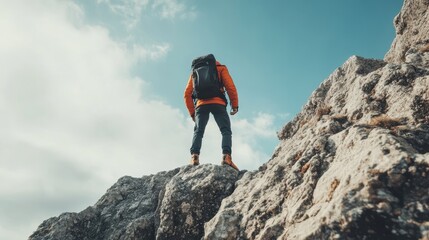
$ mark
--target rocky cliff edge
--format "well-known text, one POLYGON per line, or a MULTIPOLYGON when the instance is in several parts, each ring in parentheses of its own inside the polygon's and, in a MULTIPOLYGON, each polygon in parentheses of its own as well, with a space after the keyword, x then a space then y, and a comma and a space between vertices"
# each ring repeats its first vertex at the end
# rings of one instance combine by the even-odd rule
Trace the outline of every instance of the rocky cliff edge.
POLYGON ((383 61, 353 56, 327 78, 313 93, 301 112, 278 132, 280 142, 271 159, 257 171, 236 173, 232 168, 209 165, 194 167, 185 167, 140 178, 123 177, 95 205, 79 213, 68 213, 46 220, 29 239, 199 239, 388 239, 429 239, 429 29, 428 0, 405 0, 402 10, 394 20, 397 35, 383 61))

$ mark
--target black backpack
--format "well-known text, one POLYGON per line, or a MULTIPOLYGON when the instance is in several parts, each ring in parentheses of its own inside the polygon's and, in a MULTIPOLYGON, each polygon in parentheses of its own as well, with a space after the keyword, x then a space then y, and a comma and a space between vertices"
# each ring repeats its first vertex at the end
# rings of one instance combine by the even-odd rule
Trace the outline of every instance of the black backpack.
POLYGON ((193 86, 194 86, 193 94, 193 98, 200 99, 206 99, 216 97, 220 97, 226 100, 225 96, 221 90, 222 84, 219 78, 216 66, 216 60, 212 53, 208 55, 199 57, 193 60, 191 65, 192 71, 193 86))

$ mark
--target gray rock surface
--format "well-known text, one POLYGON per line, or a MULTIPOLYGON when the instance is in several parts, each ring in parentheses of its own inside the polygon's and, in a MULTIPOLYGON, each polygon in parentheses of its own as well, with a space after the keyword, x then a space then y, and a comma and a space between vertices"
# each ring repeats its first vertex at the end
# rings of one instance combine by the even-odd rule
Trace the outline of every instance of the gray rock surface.
POLYGON ((204 232, 204 223, 210 220, 217 212, 223 199, 232 193, 235 187, 235 183, 238 177, 238 172, 227 166, 223 167, 210 165, 204 165, 201 167, 190 167, 185 168, 186 174, 179 174, 173 177, 168 183, 164 189, 162 195, 162 202, 159 202, 159 227, 157 224, 157 239, 201 239, 204 232))
POLYGON ((246 173, 238 182, 234 193, 225 199, 215 217, 205 225, 205 239, 419 239, 429 235, 429 70, 409 64, 390 64, 379 60, 365 59, 353 56, 322 83, 312 95, 300 114, 279 132, 280 143, 270 161, 261 167, 259 171, 246 173))
POLYGON ((428 43, 429 25, 428 12, 429 0, 405 0, 403 8, 394 21, 397 35, 384 60, 369 59, 353 56, 331 74, 312 94, 300 113, 277 133, 280 141, 271 159, 255 172, 238 173, 227 167, 204 165, 196 167, 186 167, 141 178, 123 177, 95 205, 79 213, 67 213, 44 221, 29 239, 191 239, 226 240, 247 239, 412 239, 429 240, 429 50, 428 43))
POLYGON ((385 61, 397 63, 407 62, 407 55, 411 55, 417 52, 427 52, 423 55, 426 66, 429 64, 428 48, 429 44, 429 0, 406 0, 399 14, 394 18, 394 24, 396 31, 396 37, 389 52, 385 55, 385 61))
POLYGON ((90 207, 79 213, 65 213, 45 221, 38 228, 28 239, 32 240, 90 240, 107 239, 111 240, 162 239, 201 239, 204 233, 203 224, 215 215, 220 205, 221 200, 233 192, 239 173, 228 166, 218 166, 207 164, 195 167, 187 166, 167 172, 161 172, 155 175, 145 176, 141 178, 124 177, 111 187, 107 192, 94 206, 90 207))
POLYGON ((313 93, 301 112, 278 133, 280 142, 270 161, 260 167, 259 171, 248 172, 238 181, 235 191, 223 201, 218 213, 205 226, 205 239, 383 239, 429 239, 429 54, 428 41, 429 27, 428 11, 429 0, 406 0, 400 14, 395 19, 397 35, 384 61, 353 56, 327 78, 313 93))

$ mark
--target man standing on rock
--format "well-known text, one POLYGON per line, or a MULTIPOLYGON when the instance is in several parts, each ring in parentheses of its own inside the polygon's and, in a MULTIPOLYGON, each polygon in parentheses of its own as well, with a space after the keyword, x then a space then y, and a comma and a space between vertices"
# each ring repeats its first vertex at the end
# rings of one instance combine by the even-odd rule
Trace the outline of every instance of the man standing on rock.
POLYGON ((208 122, 210 113, 212 113, 221 132, 222 136, 222 148, 223 156, 221 164, 228 165, 238 170, 237 166, 233 163, 231 155, 232 151, 232 138, 231 123, 227 111, 227 100, 225 94, 226 91, 231 102, 231 115, 235 115, 238 111, 238 96, 236 88, 226 66, 219 63, 212 54, 211 54, 194 59, 191 66, 192 72, 187 84, 184 94, 185 103, 190 115, 195 123, 192 145, 190 150, 191 154, 191 165, 199 165, 199 156, 203 137, 206 126, 208 122))

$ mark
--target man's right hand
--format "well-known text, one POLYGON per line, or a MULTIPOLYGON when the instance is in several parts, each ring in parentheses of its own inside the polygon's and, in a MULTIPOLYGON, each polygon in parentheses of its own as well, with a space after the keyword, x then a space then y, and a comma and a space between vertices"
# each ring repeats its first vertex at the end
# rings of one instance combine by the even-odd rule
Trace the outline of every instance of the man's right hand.
POLYGON ((234 115, 238 112, 238 108, 232 108, 230 112, 230 115, 234 115))

